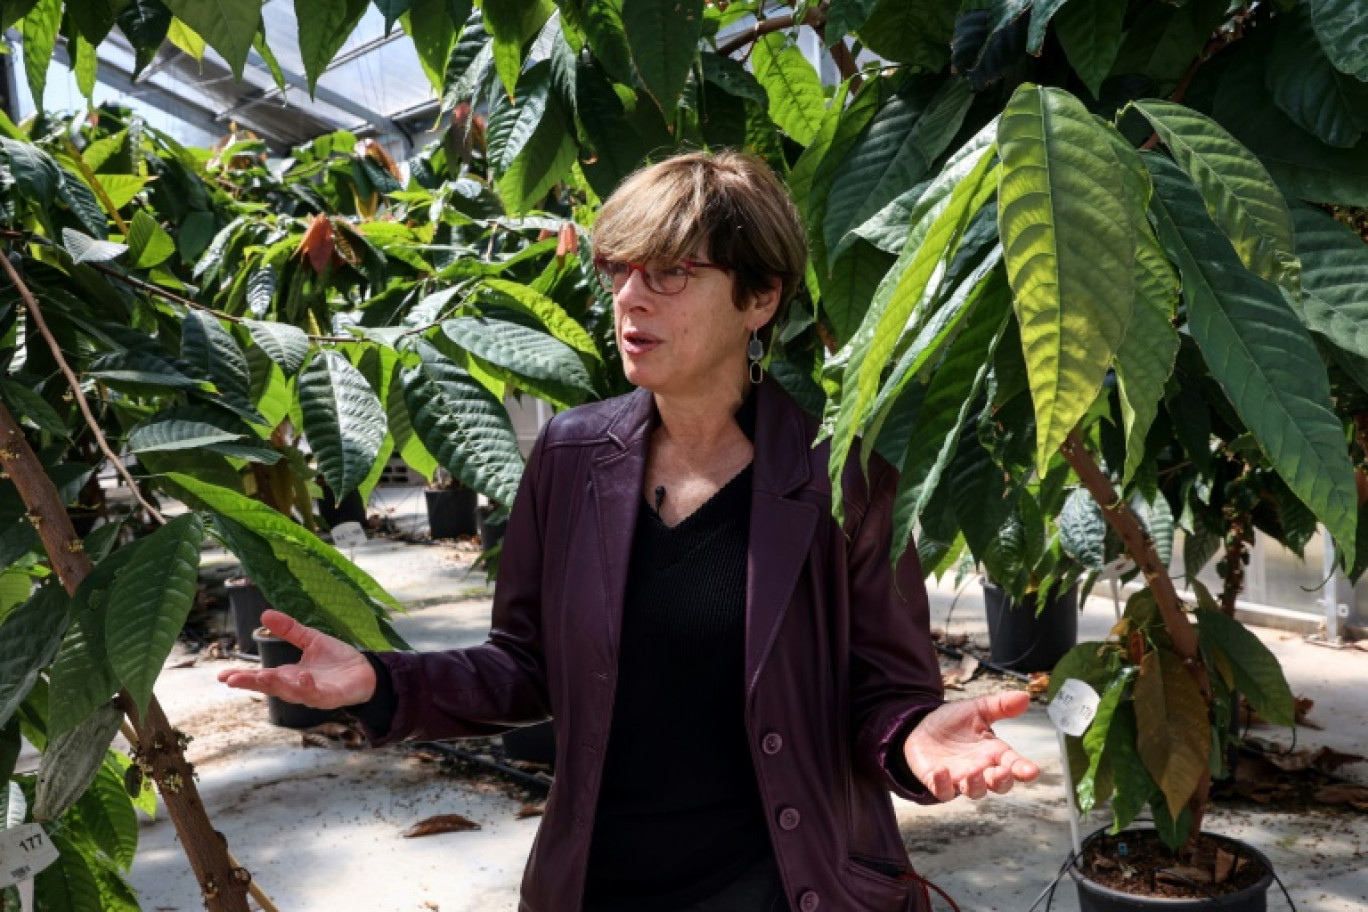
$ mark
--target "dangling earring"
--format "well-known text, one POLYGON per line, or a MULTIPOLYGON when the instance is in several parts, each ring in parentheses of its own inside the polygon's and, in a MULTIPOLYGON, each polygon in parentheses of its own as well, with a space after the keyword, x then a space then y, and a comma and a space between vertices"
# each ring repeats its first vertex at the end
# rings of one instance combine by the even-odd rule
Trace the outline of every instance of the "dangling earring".
POLYGON ((758 330, 753 330, 752 337, 748 345, 747 355, 749 360, 749 377, 751 383, 757 385, 762 382, 764 373, 761 363, 765 355, 764 346, 759 338, 758 330))

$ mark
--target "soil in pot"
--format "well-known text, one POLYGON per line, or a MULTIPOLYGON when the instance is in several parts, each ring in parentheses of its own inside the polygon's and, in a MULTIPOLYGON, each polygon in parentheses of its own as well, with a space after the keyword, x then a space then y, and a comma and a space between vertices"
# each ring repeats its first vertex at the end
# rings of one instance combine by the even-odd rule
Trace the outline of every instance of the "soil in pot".
POLYGON ((1167 848, 1154 830, 1128 830, 1116 835, 1099 832, 1085 841, 1079 867, 1071 871, 1078 889, 1081 912, 1130 912, 1134 910, 1164 910, 1168 912, 1266 912, 1266 893, 1272 884, 1272 868, 1264 855, 1248 845, 1226 837, 1204 833, 1198 839, 1196 852, 1189 858, 1177 856, 1167 848))
POLYGON ((227 580, 224 585, 228 595, 230 611, 237 647, 240 652, 253 655, 257 655, 257 647, 253 637, 254 631, 261 625, 261 612, 271 607, 258 587, 250 580, 244 577, 227 580))
POLYGON ((1031 592, 1019 603, 1012 600, 1005 590, 986 580, 983 587, 990 642, 991 661, 999 666, 1023 672, 1049 671, 1077 643, 1078 605, 1078 587, 1074 586, 1049 598, 1043 610, 1037 612, 1037 593, 1031 592))
POLYGON ((430 535, 433 539, 448 538, 478 534, 476 511, 477 495, 473 489, 462 487, 424 491, 428 510, 430 535))
MULTIPOLYGON (((289 702, 273 696, 267 697, 269 719, 275 725, 299 729, 312 727, 334 719, 339 713, 335 710, 323 710, 289 702)), ((302 656, 302 651, 292 644, 271 634, 267 628, 259 627, 253 635, 263 668, 273 668, 297 663, 302 656)))

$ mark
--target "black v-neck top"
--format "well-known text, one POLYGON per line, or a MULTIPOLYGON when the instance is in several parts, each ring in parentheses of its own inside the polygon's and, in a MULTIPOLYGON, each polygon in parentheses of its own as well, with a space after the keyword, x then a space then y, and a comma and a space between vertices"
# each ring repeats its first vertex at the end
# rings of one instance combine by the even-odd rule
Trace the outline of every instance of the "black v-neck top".
MULTIPOLYGON (((595 910, 669 910, 682 908, 720 891, 772 850, 744 722, 744 668, 748 541, 753 469, 748 465, 693 513, 671 528, 643 498, 633 539, 625 596, 614 709, 589 859, 586 898, 595 910)), ((753 395, 737 417, 749 437, 753 429, 753 395)))

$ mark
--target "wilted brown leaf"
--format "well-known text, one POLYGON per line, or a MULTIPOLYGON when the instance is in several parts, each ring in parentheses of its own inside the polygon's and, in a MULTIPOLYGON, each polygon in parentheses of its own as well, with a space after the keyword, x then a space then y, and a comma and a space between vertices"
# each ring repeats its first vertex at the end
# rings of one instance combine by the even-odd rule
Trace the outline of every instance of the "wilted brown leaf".
POLYGON ((321 274, 330 261, 334 252, 333 229, 331 222, 326 215, 319 214, 311 217, 298 249, 299 254, 308 261, 315 272, 321 274))
POLYGON ((1315 792, 1313 796, 1316 801, 1327 804, 1346 804, 1362 811, 1368 811, 1368 786, 1349 783, 1343 783, 1323 787, 1315 792))
POLYGON ((1029 681, 1027 687, 1028 692, 1034 695, 1046 693, 1049 689, 1051 677, 1049 672, 1032 672, 1029 677, 1029 681))
POLYGON ((1222 884, 1226 882, 1235 868, 1236 857, 1233 854, 1218 848, 1216 853, 1215 866, 1215 884, 1222 884))
POLYGON ((515 815, 517 819, 524 819, 544 815, 545 804, 527 804, 519 808, 515 815))
POLYGON ((452 832, 468 831, 481 829, 480 825, 458 814, 444 814, 427 818, 412 826, 401 834, 406 838, 413 838, 452 832))

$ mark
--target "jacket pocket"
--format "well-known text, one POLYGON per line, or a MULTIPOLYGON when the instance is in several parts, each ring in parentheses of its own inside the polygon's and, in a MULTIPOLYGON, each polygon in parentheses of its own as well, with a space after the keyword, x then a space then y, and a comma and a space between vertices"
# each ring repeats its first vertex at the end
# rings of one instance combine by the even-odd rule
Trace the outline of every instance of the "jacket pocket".
POLYGON ((845 867, 846 879, 853 894, 861 900, 864 909, 886 912, 911 912, 920 908, 915 903, 911 882, 902 880, 896 864, 857 856, 850 856, 845 867))

